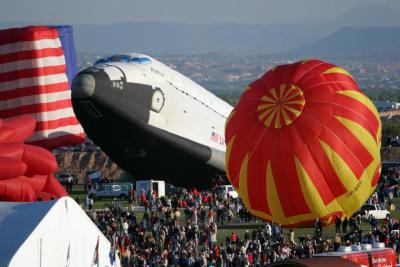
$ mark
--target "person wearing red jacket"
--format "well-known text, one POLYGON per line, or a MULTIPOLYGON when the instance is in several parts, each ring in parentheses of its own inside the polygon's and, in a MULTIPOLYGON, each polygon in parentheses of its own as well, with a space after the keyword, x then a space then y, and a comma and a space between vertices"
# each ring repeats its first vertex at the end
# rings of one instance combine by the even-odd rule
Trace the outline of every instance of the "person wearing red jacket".
POLYGON ((232 243, 235 244, 237 241, 237 236, 236 232, 232 232, 231 237, 230 238, 232 243))

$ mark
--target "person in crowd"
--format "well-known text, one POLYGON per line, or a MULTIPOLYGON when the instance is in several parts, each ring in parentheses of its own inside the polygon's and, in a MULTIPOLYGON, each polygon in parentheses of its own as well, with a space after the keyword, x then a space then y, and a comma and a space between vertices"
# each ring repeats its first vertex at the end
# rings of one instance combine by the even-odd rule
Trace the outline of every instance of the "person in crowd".
POLYGON ((322 224, 319 218, 317 218, 314 224, 315 228, 315 234, 317 237, 321 237, 322 235, 322 224))
POLYGON ((335 230, 337 234, 339 233, 340 235, 341 231, 341 223, 342 225, 341 219, 339 215, 337 215, 335 221, 335 230))
POLYGON ((144 188, 141 189, 140 197, 141 205, 144 206, 147 199, 146 198, 146 193, 144 188))
POLYGON ((67 192, 70 193, 72 192, 73 186, 73 178, 70 174, 70 176, 68 176, 66 184, 67 192))
POLYGON ((292 228, 291 230, 290 228, 289 235, 289 241, 293 243, 294 245, 295 241, 295 233, 292 228))
POLYGON ((341 239, 339 234, 336 234, 334 240, 333 249, 334 251, 338 251, 339 248, 341 243, 341 239))
POLYGON ((342 224, 342 230, 343 234, 346 234, 347 232, 347 230, 349 222, 347 217, 346 216, 342 224))

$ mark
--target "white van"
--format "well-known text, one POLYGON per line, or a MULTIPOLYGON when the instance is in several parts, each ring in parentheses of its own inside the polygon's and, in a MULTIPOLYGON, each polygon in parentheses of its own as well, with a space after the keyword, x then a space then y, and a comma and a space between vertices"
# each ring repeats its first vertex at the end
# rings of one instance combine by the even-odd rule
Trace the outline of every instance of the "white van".
POLYGON ((217 187, 217 193, 220 194, 224 194, 228 193, 233 199, 237 199, 239 197, 237 192, 234 189, 232 185, 222 185, 217 187))
POLYGON ((96 190, 94 192, 96 199, 111 198, 127 199, 130 195, 130 190, 132 189, 133 185, 132 183, 111 183, 107 184, 103 184, 96 190))

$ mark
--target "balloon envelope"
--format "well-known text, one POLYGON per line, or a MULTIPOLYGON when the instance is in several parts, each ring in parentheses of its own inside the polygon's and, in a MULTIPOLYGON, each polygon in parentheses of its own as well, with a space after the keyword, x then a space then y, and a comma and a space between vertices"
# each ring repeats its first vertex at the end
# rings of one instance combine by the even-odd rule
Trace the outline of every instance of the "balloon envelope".
POLYGON ((333 224, 336 217, 351 216, 368 198, 373 191, 379 179, 381 163, 380 156, 381 123, 377 112, 371 101, 365 96, 349 73, 345 70, 332 64, 317 60, 309 60, 292 64, 278 66, 264 74, 261 78, 251 83, 242 95, 238 104, 232 112, 226 123, 226 139, 227 145, 226 162, 228 178, 239 194, 247 208, 256 216, 290 227, 310 225, 318 218, 326 225, 333 224))
POLYGON ((58 166, 55 158, 52 153, 41 147, 24 144, 24 142, 34 131, 36 124, 36 119, 27 115, 21 116, 6 120, 0 119, 0 201, 24 201, 47 200, 51 198, 60 197, 67 195, 64 189, 55 178, 52 173, 58 170, 58 166))

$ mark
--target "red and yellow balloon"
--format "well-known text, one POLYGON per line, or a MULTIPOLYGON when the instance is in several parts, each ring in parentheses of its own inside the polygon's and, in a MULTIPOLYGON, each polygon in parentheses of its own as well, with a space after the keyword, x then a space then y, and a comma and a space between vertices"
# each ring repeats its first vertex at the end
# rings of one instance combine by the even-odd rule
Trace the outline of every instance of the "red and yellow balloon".
POLYGON ((381 124, 378 114, 372 102, 364 95, 351 75, 344 69, 332 64, 317 60, 307 60, 292 64, 277 66, 249 85, 226 122, 226 141, 227 145, 226 162, 228 178, 251 213, 266 220, 273 221, 288 227, 311 225, 317 217, 326 225, 333 224, 336 216, 343 217, 352 215, 368 198, 375 188, 379 178, 381 166, 380 156, 381 124))

